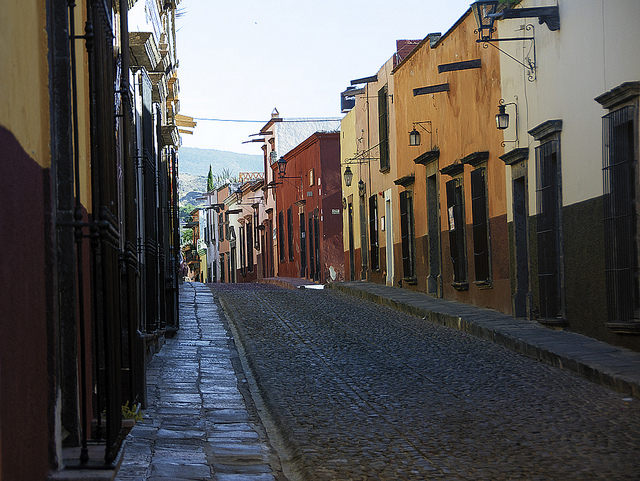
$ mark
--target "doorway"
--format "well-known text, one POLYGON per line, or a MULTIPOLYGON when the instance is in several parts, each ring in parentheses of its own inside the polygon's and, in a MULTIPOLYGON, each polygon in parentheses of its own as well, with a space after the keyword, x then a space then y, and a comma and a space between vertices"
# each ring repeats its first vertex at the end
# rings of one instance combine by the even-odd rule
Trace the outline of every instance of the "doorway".
POLYGON ((355 261, 354 242, 353 219, 353 203, 350 198, 348 205, 348 231, 349 253, 349 272, 350 280, 353 281, 355 280, 355 261))
POLYGON ((527 204, 528 198, 525 177, 523 176, 513 179, 513 209, 514 225, 515 261, 516 290, 513 297, 514 317, 528 317, 529 281, 529 266, 528 225, 527 204))
POLYGON ((386 284, 393 287, 394 273, 394 258, 393 235, 393 218, 391 194, 391 189, 390 189, 385 192, 385 223, 386 221, 385 229, 386 245, 385 249, 386 255, 386 284))

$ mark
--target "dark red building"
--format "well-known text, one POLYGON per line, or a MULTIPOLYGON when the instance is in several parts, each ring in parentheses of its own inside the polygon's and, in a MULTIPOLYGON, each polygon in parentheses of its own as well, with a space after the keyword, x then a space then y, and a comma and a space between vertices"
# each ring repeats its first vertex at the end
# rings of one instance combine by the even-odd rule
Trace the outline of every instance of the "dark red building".
POLYGON ((339 132, 329 133, 316 132, 272 165, 279 183, 276 187, 276 224, 278 244, 277 253, 280 277, 296 277, 312 279, 322 283, 344 280, 344 267, 343 254, 339 132), (277 173, 286 161, 286 169, 284 175, 277 173))

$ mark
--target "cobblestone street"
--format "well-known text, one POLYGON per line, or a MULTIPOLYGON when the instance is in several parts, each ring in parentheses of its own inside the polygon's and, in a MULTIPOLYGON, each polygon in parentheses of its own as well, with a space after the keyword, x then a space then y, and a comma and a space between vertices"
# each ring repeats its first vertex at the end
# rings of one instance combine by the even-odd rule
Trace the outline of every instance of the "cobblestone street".
POLYGON ((541 480, 640 479, 640 401, 530 359, 491 342, 332 290, 284 289, 266 284, 216 284, 211 289, 224 308, 251 367, 271 417, 287 447, 301 477, 314 480, 416 480, 435 479, 458 480, 541 480))

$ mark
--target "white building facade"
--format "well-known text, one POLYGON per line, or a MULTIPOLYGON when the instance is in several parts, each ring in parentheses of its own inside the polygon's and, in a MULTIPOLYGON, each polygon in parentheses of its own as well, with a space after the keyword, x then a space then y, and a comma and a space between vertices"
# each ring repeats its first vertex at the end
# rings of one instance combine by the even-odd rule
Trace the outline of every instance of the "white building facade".
POLYGON ((640 38, 636 24, 640 16, 640 2, 633 0, 561 0, 557 2, 525 0, 513 6, 514 10, 558 4, 551 17, 506 18, 497 21, 493 39, 524 38, 500 42, 502 100, 510 121, 504 132, 507 193, 509 230, 512 253, 512 299, 516 316, 530 317, 550 325, 576 331, 613 343, 636 349, 640 348, 640 303, 638 259, 638 195, 640 188, 638 165, 638 102, 640 94, 640 38))

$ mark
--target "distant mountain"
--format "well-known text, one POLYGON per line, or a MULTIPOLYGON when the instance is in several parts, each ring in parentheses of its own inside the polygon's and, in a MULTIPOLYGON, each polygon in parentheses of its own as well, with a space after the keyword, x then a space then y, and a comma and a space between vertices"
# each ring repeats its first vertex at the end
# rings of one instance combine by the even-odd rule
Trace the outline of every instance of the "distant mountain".
POLYGON ((193 205, 199 204, 199 202, 194 199, 200 196, 202 192, 205 192, 207 183, 207 177, 205 176, 181 172, 179 176, 179 195, 181 203, 187 202, 193 205))
POLYGON ((206 189, 208 175, 210 166, 214 177, 226 169, 230 170, 231 175, 237 177, 240 172, 261 172, 263 168, 263 156, 236 153, 211 149, 204 149, 181 147, 179 151, 179 160, 178 164, 179 176, 179 191, 180 207, 188 204, 199 207, 203 202, 197 199, 206 189))
POLYGON ((183 147, 179 149, 179 174, 187 173, 207 177, 210 165, 211 165, 214 176, 220 173, 225 169, 229 169, 232 175, 236 175, 240 172, 254 172, 263 171, 263 155, 250 155, 210 149, 203 149, 183 147))

